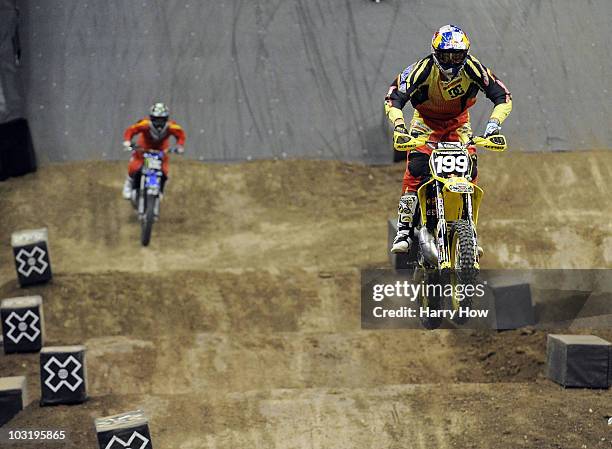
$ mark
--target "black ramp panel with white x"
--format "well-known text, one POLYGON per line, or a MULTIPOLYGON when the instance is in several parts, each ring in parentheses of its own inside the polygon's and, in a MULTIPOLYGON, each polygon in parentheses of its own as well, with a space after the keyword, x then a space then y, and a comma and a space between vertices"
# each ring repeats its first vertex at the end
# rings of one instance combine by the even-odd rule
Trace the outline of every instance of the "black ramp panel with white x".
POLYGON ((52 273, 48 247, 48 232, 46 228, 26 230, 13 232, 11 238, 11 243, 13 251, 18 282, 23 287, 48 282, 52 277, 52 273))
POLYGON ((40 355, 41 405, 75 404, 87 401, 87 378, 86 373, 85 346, 58 346, 56 347, 46 347, 42 349, 40 355))
POLYGON ((96 419, 95 425, 99 447, 101 449, 121 449, 125 448, 142 449, 151 449, 152 445, 147 418, 142 410, 138 410, 96 419))
POLYGON ((8 298, 1 301, 0 306, 0 312, 3 340, 3 345, 5 354, 26 352, 39 352, 44 343, 44 322, 42 300, 40 296, 27 297, 8 298))

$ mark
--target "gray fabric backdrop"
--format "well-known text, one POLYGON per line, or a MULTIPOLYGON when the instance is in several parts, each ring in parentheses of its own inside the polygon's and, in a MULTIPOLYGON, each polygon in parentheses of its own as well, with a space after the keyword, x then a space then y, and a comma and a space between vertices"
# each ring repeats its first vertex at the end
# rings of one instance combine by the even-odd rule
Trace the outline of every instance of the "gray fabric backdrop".
POLYGON ((16 34, 18 21, 15 6, 15 0, 0 0, 0 123, 24 116, 24 108, 23 90, 19 78, 20 74, 16 64, 14 38, 16 34))
MULTIPOLYGON (((384 0, 379 4, 366 0, 206 0, 24 0, 18 2, 23 14, 22 37, 25 61, 21 72, 27 87, 27 110, 40 160, 113 159, 126 157, 119 150, 123 128, 143 115, 149 104, 158 99, 169 104, 176 119, 187 129, 189 156, 204 160, 239 160, 261 158, 305 157, 376 161, 388 160, 390 148, 382 113, 383 97, 392 78, 408 64, 428 53, 431 36, 438 27, 450 22, 464 27, 473 42, 473 53, 506 82, 513 94, 515 108, 504 129, 514 150, 548 150, 610 148, 611 134, 610 72, 612 56, 609 33, 612 4, 611 0, 384 0)), ((481 130, 491 106, 483 96, 472 114, 475 127, 481 130)))

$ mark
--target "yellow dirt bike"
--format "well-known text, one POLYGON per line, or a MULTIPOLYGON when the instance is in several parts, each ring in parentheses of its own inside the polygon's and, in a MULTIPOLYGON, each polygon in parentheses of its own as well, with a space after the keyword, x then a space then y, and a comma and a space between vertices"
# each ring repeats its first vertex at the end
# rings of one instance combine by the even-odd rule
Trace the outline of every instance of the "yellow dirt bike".
MULTIPOLYGON (((465 142, 432 142, 416 137, 407 137, 398 147, 404 151, 427 145, 433 150, 429 159, 430 177, 417 191, 419 206, 415 219, 417 224, 414 240, 418 239, 417 264, 420 269, 415 270, 415 280, 428 284, 448 284, 453 286, 450 296, 451 310, 457 310, 461 307, 470 308, 472 304, 470 298, 459 299, 455 293, 457 285, 475 283, 480 269, 476 226, 478 219, 478 214, 484 191, 472 181, 473 160, 468 151, 469 146, 477 146, 491 151, 502 152, 508 147, 504 135, 495 135, 485 138, 471 135, 465 142)), ((422 295, 420 302, 422 307, 437 309, 441 307, 447 294, 435 294, 422 295)), ((428 328, 438 327, 442 320, 439 316, 428 320, 422 320, 424 326, 428 328)), ((454 321, 460 324, 468 320, 457 317, 454 321)))

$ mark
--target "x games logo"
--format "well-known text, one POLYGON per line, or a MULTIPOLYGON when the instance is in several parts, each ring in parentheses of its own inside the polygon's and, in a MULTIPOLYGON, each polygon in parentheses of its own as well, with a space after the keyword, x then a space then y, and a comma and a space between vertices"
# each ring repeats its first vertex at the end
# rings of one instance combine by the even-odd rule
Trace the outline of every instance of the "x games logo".
POLYGON ((20 249, 16 256, 16 260, 18 264, 17 271, 25 277, 29 277, 34 272, 42 275, 48 267, 48 263, 44 259, 46 253, 40 247, 34 247, 30 252, 24 248, 20 249))
POLYGON ((24 338, 32 342, 34 342, 41 332, 37 325, 39 321, 39 317, 30 310, 28 310, 22 315, 20 315, 14 311, 9 315, 5 321, 5 323, 9 330, 5 336, 17 345, 24 338))
POLYGON ((48 374, 47 378, 45 379, 44 384, 55 393, 63 386, 66 386, 70 391, 74 392, 83 382, 83 378, 77 374, 83 365, 71 354, 62 364, 56 357, 51 357, 43 367, 48 374))
POLYGON ((137 432, 133 432, 129 439, 125 441, 121 439, 116 436, 113 436, 104 449, 119 449, 123 448, 132 449, 145 449, 149 443, 149 439, 143 436, 137 432))

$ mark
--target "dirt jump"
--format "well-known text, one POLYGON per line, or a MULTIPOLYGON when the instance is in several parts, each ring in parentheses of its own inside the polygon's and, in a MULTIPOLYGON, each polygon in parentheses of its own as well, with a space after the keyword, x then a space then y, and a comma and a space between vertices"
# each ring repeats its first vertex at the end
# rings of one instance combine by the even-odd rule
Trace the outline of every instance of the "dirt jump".
MULTIPOLYGON (((14 428, 40 427, 66 430, 69 438, 57 448, 97 447, 92 419, 141 408, 149 415, 153 447, 190 449, 211 448, 416 448, 549 449, 612 448, 612 435, 606 421, 612 413, 612 397, 609 390, 564 389, 545 378, 546 332, 529 328, 505 332, 458 330, 362 330, 360 323, 360 268, 387 267, 386 220, 395 214, 404 165, 375 166, 325 161, 286 160, 228 164, 173 161, 170 180, 149 248, 140 247, 138 223, 129 204, 120 197, 125 166, 118 162, 81 162, 47 165, 34 174, 1 183, 0 248, 5 257, 0 270, 0 298, 40 293, 44 300, 48 345, 86 344, 90 400, 78 406, 38 407, 40 388, 38 354, 0 355, 0 377, 26 375, 32 403, 9 424, 14 428), (11 231, 47 226, 55 279, 48 285, 19 289, 9 257, 11 231)), ((484 248, 483 268, 612 268, 611 184, 612 162, 607 152, 481 154, 479 183, 485 191, 478 231, 484 248)), ((612 340, 612 330, 575 330, 612 340)), ((12 449, 34 447, 19 442, 12 449)))

